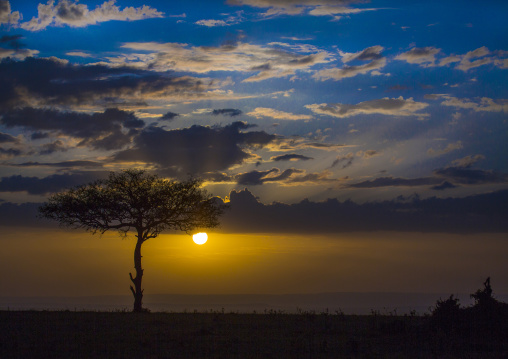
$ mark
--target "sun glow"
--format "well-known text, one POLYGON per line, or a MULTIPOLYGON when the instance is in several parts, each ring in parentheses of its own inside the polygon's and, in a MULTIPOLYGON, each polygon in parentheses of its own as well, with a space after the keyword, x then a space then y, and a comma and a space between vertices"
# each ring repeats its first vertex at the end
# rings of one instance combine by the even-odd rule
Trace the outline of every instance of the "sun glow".
POLYGON ((197 233, 192 236, 193 240, 196 244, 201 245, 207 242, 208 237, 207 233, 201 232, 199 233, 197 233))

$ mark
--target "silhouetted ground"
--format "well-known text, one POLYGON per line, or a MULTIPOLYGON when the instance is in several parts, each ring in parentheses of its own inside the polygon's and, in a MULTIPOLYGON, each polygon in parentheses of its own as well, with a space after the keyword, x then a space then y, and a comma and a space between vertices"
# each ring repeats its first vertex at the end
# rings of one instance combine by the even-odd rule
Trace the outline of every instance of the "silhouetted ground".
POLYGON ((403 316, 371 314, 366 316, 320 313, 287 314, 273 311, 262 314, 208 313, 158 313, 39 311, 0 311, 0 358, 237 358, 508 358, 508 332, 505 325, 498 326, 482 319, 478 325, 473 317, 465 317, 448 326, 434 316, 403 316))

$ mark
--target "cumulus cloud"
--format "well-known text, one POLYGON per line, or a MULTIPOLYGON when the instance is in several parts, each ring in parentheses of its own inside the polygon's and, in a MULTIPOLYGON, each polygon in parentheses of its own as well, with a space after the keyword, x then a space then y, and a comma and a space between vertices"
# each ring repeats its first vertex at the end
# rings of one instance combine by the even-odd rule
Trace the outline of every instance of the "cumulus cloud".
POLYGON ((170 70, 203 74, 214 71, 236 71, 253 75, 243 80, 245 82, 254 82, 271 78, 293 76, 297 70, 307 70, 315 65, 330 62, 330 55, 327 51, 317 50, 313 47, 300 46, 296 48, 279 44, 272 44, 268 46, 255 45, 246 43, 230 43, 216 47, 212 46, 190 46, 186 44, 174 43, 163 43, 149 42, 147 43, 126 43, 121 46, 129 50, 142 52, 108 58, 107 66, 123 66, 127 65, 157 71, 166 71, 170 70))
POLYGON ((413 48, 406 52, 395 57, 396 60, 403 60, 409 63, 413 64, 417 64, 424 67, 428 67, 435 66, 436 62, 436 56, 442 49, 431 47, 425 47, 423 48, 413 48))
POLYGON ((121 10, 116 4, 116 0, 110 0, 90 11, 87 5, 78 3, 71 0, 59 0, 57 4, 52 0, 48 0, 47 5, 41 4, 38 5, 38 16, 33 18, 29 21, 21 23, 20 27, 29 31, 39 31, 51 26, 58 26, 83 27, 96 24, 102 22, 114 20, 123 21, 130 21, 163 17, 164 14, 149 6, 145 5, 136 8, 132 7, 127 7, 121 10))
POLYGON ((363 62, 367 61, 368 62, 356 65, 346 65, 341 68, 332 68, 320 70, 313 74, 313 78, 324 81, 329 79, 336 80, 340 80, 344 78, 354 77, 361 74, 381 75, 379 70, 386 66, 386 59, 382 55, 383 47, 379 46, 373 46, 356 53, 345 53, 341 52, 342 60, 343 63, 356 62, 363 62))
POLYGON ((418 112, 420 111, 429 105, 426 103, 413 101, 413 98, 404 99, 402 96, 398 98, 385 98, 361 102, 355 105, 335 103, 337 104, 316 104, 306 105, 305 107, 318 114, 342 118, 360 115, 364 115, 377 114, 393 116, 414 116, 425 117, 429 114, 418 112))
POLYGON ((10 2, 7 0, 0 0, 0 25, 5 24, 12 25, 16 25, 19 21, 21 19, 21 15, 18 11, 12 12, 10 2))
POLYGON ((175 175, 199 174, 227 169, 232 166, 240 164, 253 156, 245 148, 263 147, 274 140, 275 136, 262 131, 243 131, 253 127, 243 122, 236 122, 223 127, 208 127, 195 125, 189 128, 173 130, 166 130, 156 127, 149 127, 142 131, 135 139, 133 148, 121 151, 114 156, 114 160, 118 162, 132 162, 139 161, 154 164, 162 170, 172 171, 175 175))
POLYGON ((308 115, 298 114, 294 114, 278 110, 267 108, 258 107, 254 110, 246 114, 248 115, 260 119, 258 118, 268 117, 280 120, 309 120, 313 118, 312 116, 308 115))
POLYGON ((503 232, 508 230, 508 210, 506 204, 508 200, 507 190, 461 198, 438 199, 434 197, 422 200, 416 197, 408 201, 396 200, 358 204, 351 201, 340 202, 336 198, 320 202, 313 202, 306 199, 294 204, 286 204, 278 202, 270 204, 262 204, 248 189, 239 191, 232 191, 229 196, 231 210, 227 212, 221 220, 222 230, 234 232, 281 233, 321 233, 375 230, 469 233, 492 232, 503 232))
MULTIPOLYGON (((137 129, 144 127, 144 122, 136 117, 133 113, 116 109, 108 109, 101 113, 96 113, 90 114, 78 112, 62 112, 55 110, 24 107, 26 108, 11 110, 3 113, 0 122, 3 125, 8 128, 18 127, 35 131, 51 131, 57 134, 66 135, 80 139, 82 141, 77 145, 89 145, 95 148, 110 150, 121 148, 130 143, 137 129)), ((61 140, 45 146, 42 154, 48 154, 64 148, 61 140)))

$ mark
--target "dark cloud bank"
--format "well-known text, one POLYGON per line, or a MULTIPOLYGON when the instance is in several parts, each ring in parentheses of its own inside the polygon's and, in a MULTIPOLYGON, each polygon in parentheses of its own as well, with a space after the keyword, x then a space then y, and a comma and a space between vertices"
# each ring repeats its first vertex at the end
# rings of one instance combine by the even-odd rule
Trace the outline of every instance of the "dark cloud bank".
MULTIPOLYGON (((269 205, 260 203, 250 191, 246 189, 241 191, 231 191, 229 208, 222 220, 221 231, 232 233, 303 233, 312 234, 363 231, 378 231, 437 232, 457 233, 508 232, 508 190, 460 198, 437 198, 421 199, 417 197, 405 198, 400 197, 395 200, 360 204, 349 201, 341 202, 333 198, 323 202, 313 202, 305 200, 295 204, 274 203, 269 205)), ((53 226, 56 225, 36 218, 38 203, 15 204, 7 202, 0 204, 0 226, 53 226)))

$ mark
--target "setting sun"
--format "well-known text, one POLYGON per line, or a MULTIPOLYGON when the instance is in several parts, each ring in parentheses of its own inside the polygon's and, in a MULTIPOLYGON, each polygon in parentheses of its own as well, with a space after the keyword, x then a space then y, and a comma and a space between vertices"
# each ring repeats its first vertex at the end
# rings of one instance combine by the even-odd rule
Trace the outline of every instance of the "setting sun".
POLYGON ((196 244, 201 245, 205 243, 206 243, 208 238, 207 233, 201 232, 199 233, 197 233, 192 236, 193 240, 196 244))

